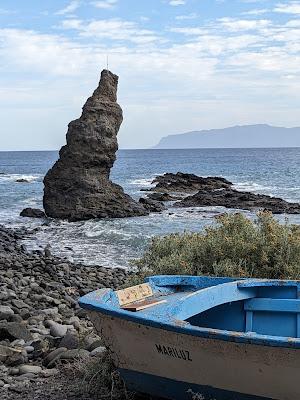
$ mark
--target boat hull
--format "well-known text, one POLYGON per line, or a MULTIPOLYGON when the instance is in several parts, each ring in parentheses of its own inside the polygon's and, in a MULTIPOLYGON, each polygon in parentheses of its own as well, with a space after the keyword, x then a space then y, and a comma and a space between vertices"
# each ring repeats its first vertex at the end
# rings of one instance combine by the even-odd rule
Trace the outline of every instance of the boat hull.
POLYGON ((96 328, 104 340, 106 345, 112 351, 113 361, 130 389, 176 400, 206 400, 210 399, 223 400, 271 399, 276 400, 300 400, 300 387, 298 383, 300 367, 300 350, 293 348, 274 347, 199 337, 167 330, 106 315, 96 311, 89 311, 90 316, 96 328))

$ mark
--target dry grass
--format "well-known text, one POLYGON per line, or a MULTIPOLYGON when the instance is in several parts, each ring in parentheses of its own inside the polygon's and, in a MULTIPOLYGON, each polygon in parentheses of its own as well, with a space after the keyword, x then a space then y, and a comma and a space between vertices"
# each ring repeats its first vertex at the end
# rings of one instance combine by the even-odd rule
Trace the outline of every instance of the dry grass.
POLYGON ((92 358, 80 359, 72 363, 62 366, 64 375, 71 376, 70 380, 73 382, 73 386, 80 396, 84 395, 90 398, 100 400, 132 400, 136 399, 135 395, 127 390, 125 385, 118 372, 114 366, 108 351, 105 352, 92 358))

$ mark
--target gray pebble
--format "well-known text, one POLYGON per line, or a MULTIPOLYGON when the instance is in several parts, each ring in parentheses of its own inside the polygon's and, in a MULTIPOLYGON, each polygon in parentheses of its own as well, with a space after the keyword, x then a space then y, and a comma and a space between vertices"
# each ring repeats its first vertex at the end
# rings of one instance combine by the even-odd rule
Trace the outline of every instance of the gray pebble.
POLYGON ((103 346, 99 346, 101 347, 98 347, 91 351, 90 354, 91 357, 102 354, 103 354, 108 350, 103 346))
POLYGON ((39 366, 33 365, 23 365, 19 367, 19 374, 28 374, 26 373, 35 374, 39 374, 42 370, 43 369, 39 366))

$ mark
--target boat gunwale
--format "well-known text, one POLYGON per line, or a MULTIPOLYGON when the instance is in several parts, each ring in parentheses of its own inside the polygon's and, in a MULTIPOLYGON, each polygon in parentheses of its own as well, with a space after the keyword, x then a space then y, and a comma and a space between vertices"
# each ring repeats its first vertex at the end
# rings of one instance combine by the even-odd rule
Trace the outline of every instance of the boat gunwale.
MULTIPOLYGON (((147 316, 120 308, 113 307, 104 302, 104 298, 114 292, 112 289, 107 288, 96 291, 99 295, 101 291, 101 301, 97 295, 97 302, 87 295, 80 298, 79 303, 81 307, 91 311, 95 311, 114 318, 118 318, 148 327, 156 328, 191 336, 224 341, 273 347, 279 347, 295 349, 300 349, 300 338, 279 336, 263 335, 252 332, 245 332, 222 330, 218 329, 201 327, 192 325, 185 321, 171 318, 166 322, 162 320, 147 316)), ((300 288, 300 281, 288 280, 278 281, 280 280, 249 279, 253 284, 258 286, 267 284, 271 282, 277 286, 294 286, 300 288)), ((244 280, 242 278, 224 278, 227 282, 244 280)), ((159 278, 158 276, 147 278, 147 282, 151 283, 159 278)), ((189 276, 176 276, 185 279, 189 276)), ((172 276, 168 276, 167 279, 171 279, 172 276)), ((216 280, 223 279, 218 277, 216 280)), ((213 276, 212 280, 216 279, 213 276)), ((211 277, 204 277, 209 279, 211 277)))

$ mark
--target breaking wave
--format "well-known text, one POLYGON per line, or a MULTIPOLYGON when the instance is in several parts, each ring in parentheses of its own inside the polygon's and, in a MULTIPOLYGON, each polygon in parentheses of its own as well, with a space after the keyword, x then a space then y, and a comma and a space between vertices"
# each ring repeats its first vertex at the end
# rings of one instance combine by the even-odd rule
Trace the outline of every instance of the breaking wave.
POLYGON ((41 182, 43 178, 43 175, 41 174, 32 174, 28 175, 24 174, 9 174, 1 173, 0 176, 0 183, 11 182, 15 181, 15 182, 19 180, 23 180, 29 183, 37 182, 41 182))

